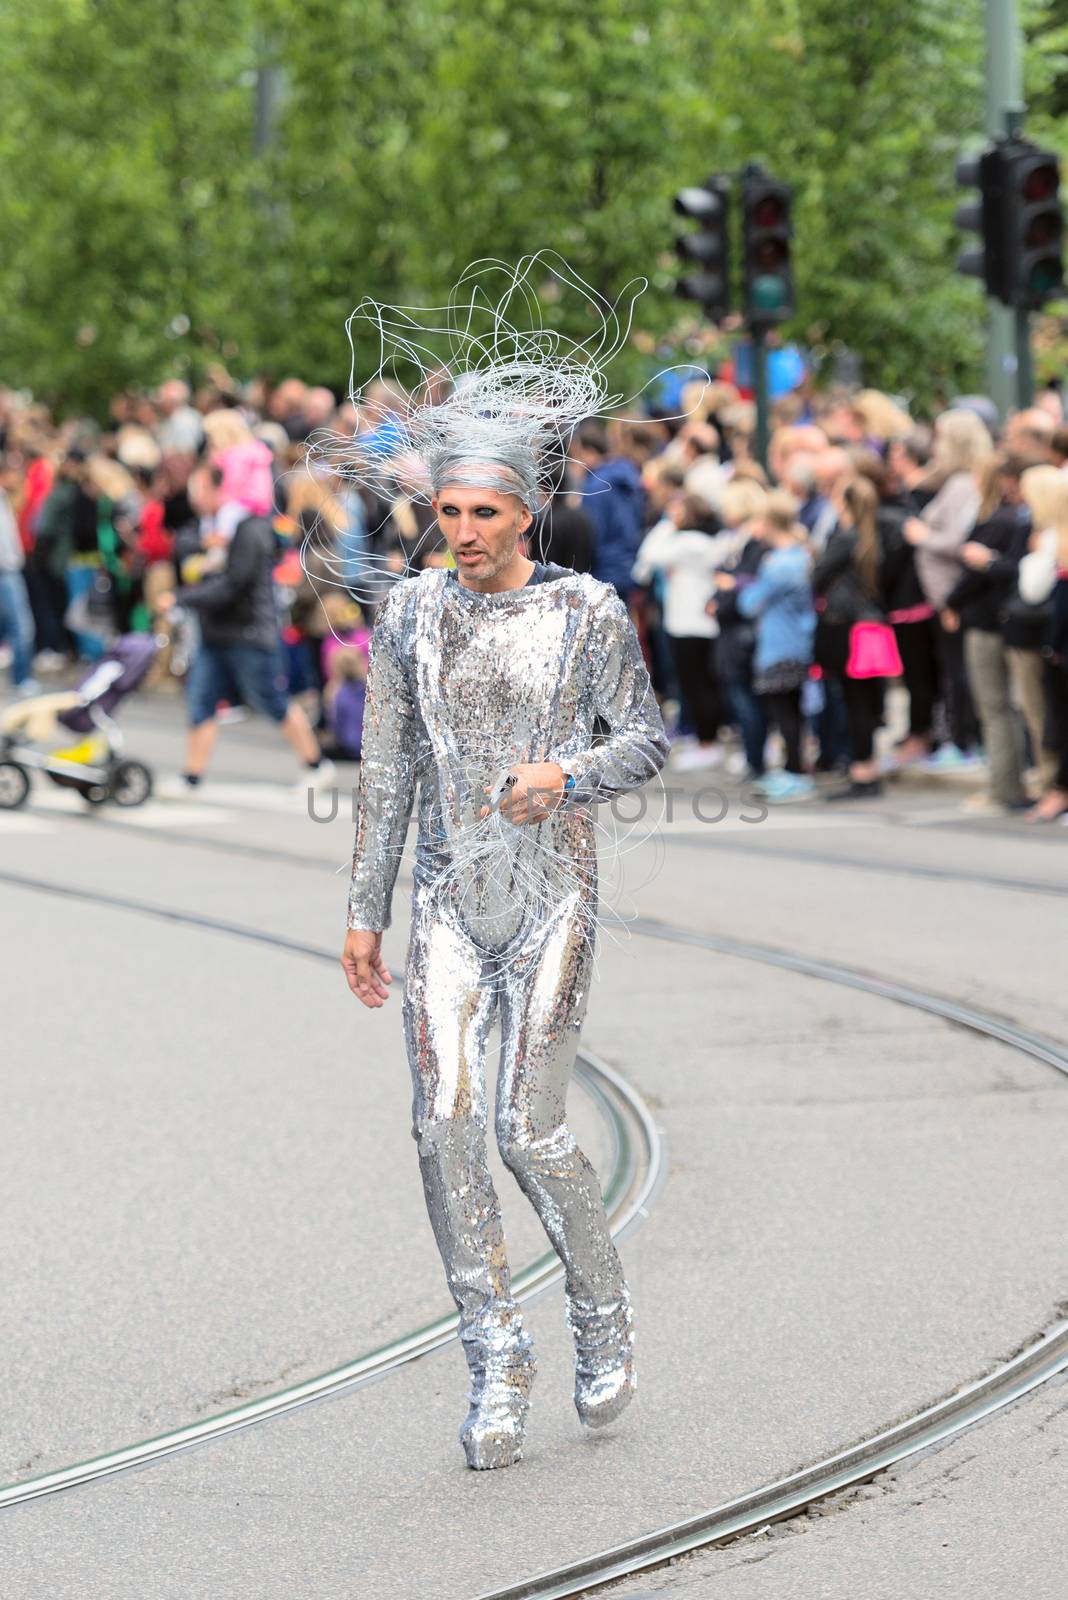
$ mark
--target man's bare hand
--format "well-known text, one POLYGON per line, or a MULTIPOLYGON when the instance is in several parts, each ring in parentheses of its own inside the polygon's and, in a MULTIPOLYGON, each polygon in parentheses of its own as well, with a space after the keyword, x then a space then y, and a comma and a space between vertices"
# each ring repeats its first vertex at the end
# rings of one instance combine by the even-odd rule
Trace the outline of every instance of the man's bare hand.
POLYGON ((388 986, 393 979, 385 966, 381 953, 381 932, 356 929, 350 929, 347 934, 341 961, 350 990, 369 1008, 379 1008, 388 997, 388 986))
MULTIPOLYGON (((535 823, 544 820, 557 808, 564 787, 564 771, 558 763, 543 762, 539 763, 518 763, 507 769, 517 775, 518 782, 504 795, 499 808, 500 814, 514 824, 535 823)), ((480 811, 480 820, 488 816, 491 812, 487 803, 480 811)), ((484 793, 491 793, 491 786, 486 785, 484 793)))

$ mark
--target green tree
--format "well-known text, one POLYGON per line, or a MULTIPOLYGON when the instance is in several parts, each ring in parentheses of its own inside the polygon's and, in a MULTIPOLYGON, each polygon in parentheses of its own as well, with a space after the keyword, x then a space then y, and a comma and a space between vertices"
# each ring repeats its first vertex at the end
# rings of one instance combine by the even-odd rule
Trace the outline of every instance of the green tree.
MULTIPOLYGON (((671 194, 680 186, 758 158, 796 189, 798 316, 787 332, 825 348, 842 341, 862 356, 866 379, 933 404, 941 391, 978 381, 983 306, 974 287, 955 276, 953 159, 982 123, 980 0, 861 0, 859 11, 820 0, 743 0, 728 13, 709 0, 594 0, 580 12, 555 0, 409 0, 310 0, 298 9, 280 0, 167 0, 146 9, 126 0, 57 0, 35 11, 0 1, 0 42, 9 68, 0 119, 3 161, 0 374, 72 404, 101 407, 116 386, 223 359, 238 373, 290 370, 343 385, 349 373, 344 320, 362 296, 435 304, 471 260, 556 249, 609 299, 642 274, 653 284, 638 306, 638 326, 661 338, 686 319, 673 295, 671 194), (273 89, 273 115, 257 94, 273 89)), ((1056 115, 1065 67, 1057 6, 1033 1, 1031 68, 1043 114, 1056 115)), ((578 332, 586 314, 573 295, 546 308, 578 332)), ((360 348, 356 371, 364 377, 373 357, 360 348)))

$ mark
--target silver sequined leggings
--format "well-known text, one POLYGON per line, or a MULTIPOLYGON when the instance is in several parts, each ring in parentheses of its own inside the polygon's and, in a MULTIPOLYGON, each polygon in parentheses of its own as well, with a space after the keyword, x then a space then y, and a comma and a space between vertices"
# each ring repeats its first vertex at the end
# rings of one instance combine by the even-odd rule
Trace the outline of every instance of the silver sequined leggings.
POLYGON ((623 1289, 622 1267, 610 1234, 598 1179, 565 1123, 565 1101, 587 1004, 592 955, 589 925, 576 896, 563 900, 514 963, 502 963, 476 943, 450 911, 435 910, 417 885, 402 1007, 414 1091, 413 1122, 427 1204, 469 1359, 506 1346, 519 1333, 520 1319, 512 1293, 498 1198, 487 1166, 485 1058, 490 1025, 499 1006, 501 1038, 494 1127, 501 1156, 535 1209, 564 1266, 567 1294, 573 1304, 593 1306, 615 1301, 623 1289))

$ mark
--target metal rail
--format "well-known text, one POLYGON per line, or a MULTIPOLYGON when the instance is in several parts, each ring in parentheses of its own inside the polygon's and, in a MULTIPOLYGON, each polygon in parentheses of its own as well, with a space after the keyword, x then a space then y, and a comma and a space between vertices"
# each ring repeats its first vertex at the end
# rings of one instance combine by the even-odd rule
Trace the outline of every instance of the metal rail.
MULTIPOLYGON (((1031 878, 988 873, 924 864, 859 859, 827 852, 756 843, 736 837, 696 837, 691 834, 672 834, 668 827, 657 836, 677 848, 750 855, 812 865, 935 882, 965 884, 1054 898, 1068 897, 1068 886, 1031 878)), ((348 865, 347 858, 336 860, 287 849, 213 837, 170 828, 132 827, 100 811, 79 810, 50 812, 58 820, 74 822, 87 827, 113 829, 138 840, 162 840, 226 855, 281 862, 304 869, 337 871, 348 865)), ((1028 843, 1039 842, 1028 836, 1028 843)))

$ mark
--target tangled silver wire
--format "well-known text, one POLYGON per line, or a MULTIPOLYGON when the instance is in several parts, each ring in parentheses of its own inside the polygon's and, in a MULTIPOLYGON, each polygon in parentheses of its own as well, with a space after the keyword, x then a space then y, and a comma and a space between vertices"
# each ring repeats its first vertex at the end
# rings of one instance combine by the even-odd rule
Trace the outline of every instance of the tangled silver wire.
MULTIPOLYGON (((433 517, 417 517, 445 484, 485 487, 517 495, 531 512, 551 514, 553 497, 562 487, 571 440, 579 424, 632 406, 665 369, 630 396, 614 392, 607 370, 630 340, 636 302, 648 285, 645 278, 632 279, 611 302, 575 273, 557 252, 545 250, 524 257, 515 265, 487 257, 469 265, 442 306, 393 306, 365 297, 345 323, 351 354, 348 398, 357 419, 352 434, 321 430, 309 440, 307 468, 313 476, 340 481, 349 495, 367 494, 407 527, 400 550, 382 555, 365 542, 356 556, 334 537, 321 538, 318 519, 305 531, 300 548, 301 566, 323 604, 322 588, 337 588, 365 604, 378 602, 391 585, 418 570, 425 550, 440 543, 433 517), (593 329, 586 338, 574 338, 544 323, 545 306, 576 294, 593 329), (367 371, 367 342, 375 353, 372 375, 357 384, 357 370, 367 371)), ((544 911, 579 889, 574 865, 539 837, 541 830, 492 814, 453 839, 453 861, 436 888, 451 895, 476 864, 497 889, 544 911)), ((663 850, 654 822, 647 833, 636 822, 610 828, 594 816, 595 832, 605 847, 599 868, 602 884, 617 871, 616 897, 623 895, 622 858, 649 837, 663 850)), ((611 920, 622 928, 630 918, 617 909, 611 920)), ((598 912, 593 921, 604 929, 609 921, 598 912)))
POLYGON ((364 549, 357 564, 308 529, 301 544, 301 563, 314 589, 337 586, 366 603, 375 603, 391 584, 417 570, 425 548, 439 543, 433 526, 413 515, 414 508, 427 507, 444 483, 486 487, 518 495, 533 514, 548 509, 562 482, 571 439, 580 422, 616 413, 637 401, 645 388, 629 396, 613 391, 607 370, 629 342, 636 303, 649 284, 643 277, 630 281, 613 303, 587 283, 554 251, 539 251, 512 265, 489 257, 472 263, 461 275, 443 306, 393 306, 365 297, 345 323, 351 354, 348 398, 357 419, 352 434, 320 429, 309 441, 307 468, 392 507, 409 526, 399 558, 364 549), (558 302, 567 292, 576 295, 593 327, 587 338, 574 338, 544 323, 545 301, 558 302), (357 383, 357 369, 366 369, 366 345, 376 353, 372 375, 357 383))

